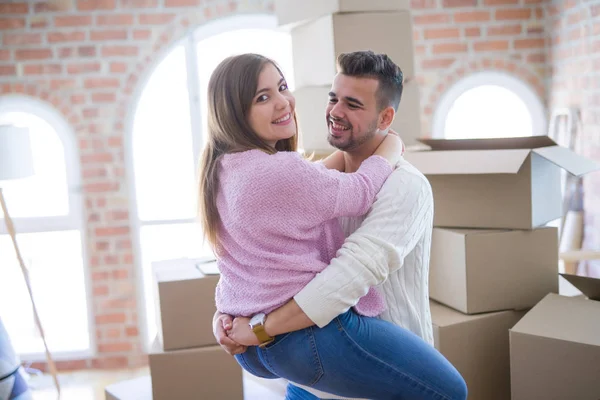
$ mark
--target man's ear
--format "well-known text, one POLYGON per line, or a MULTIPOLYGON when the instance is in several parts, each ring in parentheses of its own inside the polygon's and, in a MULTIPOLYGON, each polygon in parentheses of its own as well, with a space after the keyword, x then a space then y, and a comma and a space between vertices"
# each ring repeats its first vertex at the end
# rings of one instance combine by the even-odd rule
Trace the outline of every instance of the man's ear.
POLYGON ((387 131, 390 127, 394 120, 395 116, 395 111, 393 107, 389 106, 380 112, 379 116, 378 125, 378 129, 382 131, 387 131))

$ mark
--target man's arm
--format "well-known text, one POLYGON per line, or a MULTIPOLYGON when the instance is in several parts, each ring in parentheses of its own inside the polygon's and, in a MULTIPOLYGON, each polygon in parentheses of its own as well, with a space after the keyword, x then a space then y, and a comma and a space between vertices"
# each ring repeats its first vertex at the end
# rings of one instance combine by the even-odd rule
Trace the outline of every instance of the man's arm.
POLYGON ((269 314, 265 326, 267 334, 274 335, 302 329, 315 324, 322 327, 357 303, 359 299, 367 293, 370 287, 383 283, 394 269, 389 266, 400 266, 408 253, 413 249, 433 221, 433 199, 429 183, 421 176, 409 170, 395 172, 389 179, 391 186, 381 193, 360 228, 347 238, 344 244, 328 267, 320 273, 299 292, 290 302, 269 314))

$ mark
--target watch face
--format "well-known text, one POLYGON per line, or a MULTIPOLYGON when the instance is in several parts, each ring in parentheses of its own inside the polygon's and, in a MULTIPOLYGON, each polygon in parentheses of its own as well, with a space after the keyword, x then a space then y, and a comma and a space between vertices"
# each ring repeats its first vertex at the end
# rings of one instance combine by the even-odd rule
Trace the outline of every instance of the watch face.
POLYGON ((250 326, 254 327, 255 326, 263 324, 266 317, 264 313, 260 313, 252 317, 252 318, 250 321, 250 326))

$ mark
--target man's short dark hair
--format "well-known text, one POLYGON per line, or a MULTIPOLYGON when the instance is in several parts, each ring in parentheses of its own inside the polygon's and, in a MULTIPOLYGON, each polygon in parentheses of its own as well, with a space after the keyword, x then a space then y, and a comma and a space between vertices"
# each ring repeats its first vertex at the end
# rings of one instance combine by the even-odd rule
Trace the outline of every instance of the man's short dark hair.
POLYGON ((338 72, 344 75, 361 78, 374 78, 378 80, 379 84, 377 94, 377 102, 380 110, 381 110, 391 105, 397 112, 403 89, 403 74, 399 66, 394 63, 386 54, 377 54, 372 51, 356 51, 358 52, 344 53, 340 54, 337 59, 338 72))

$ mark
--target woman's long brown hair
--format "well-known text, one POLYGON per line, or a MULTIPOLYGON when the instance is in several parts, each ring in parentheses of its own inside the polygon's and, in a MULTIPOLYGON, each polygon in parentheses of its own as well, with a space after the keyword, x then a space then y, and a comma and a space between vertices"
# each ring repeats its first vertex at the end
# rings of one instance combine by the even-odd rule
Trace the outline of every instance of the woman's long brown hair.
MULTIPOLYGON (((255 149, 259 149, 269 154, 279 151, 297 151, 298 133, 289 139, 277 141, 275 148, 265 143, 251 127, 248 121, 248 116, 257 88, 259 76, 265 66, 270 63, 282 72, 275 62, 261 55, 249 53, 230 57, 221 62, 212 74, 208 86, 208 129, 207 142, 200 161, 199 180, 199 212, 205 236, 217 254, 219 250, 218 241, 218 234, 220 219, 216 203, 219 184, 219 159, 224 154, 255 149)), ((296 115, 294 114, 297 129, 296 115)))

